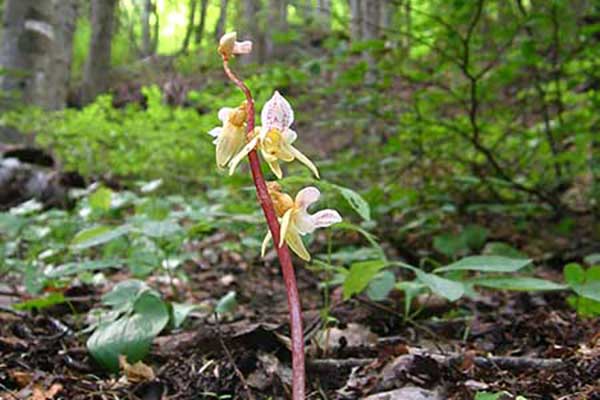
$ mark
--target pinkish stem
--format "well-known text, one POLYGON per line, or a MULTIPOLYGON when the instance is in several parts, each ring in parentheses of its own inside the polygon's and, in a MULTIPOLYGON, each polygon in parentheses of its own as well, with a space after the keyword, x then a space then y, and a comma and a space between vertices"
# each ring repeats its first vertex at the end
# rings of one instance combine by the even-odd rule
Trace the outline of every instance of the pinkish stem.
MULTIPOLYGON (((300 300, 290 253, 287 245, 277 246, 280 241, 280 227, 272 201, 268 191, 256 150, 254 149, 248 154, 250 166, 259 201, 262 208, 277 251, 286 288, 291 330, 293 375, 292 388, 293 400, 305 400, 305 366, 304 343, 300 300)), ((224 69, 227 75, 242 91, 246 97, 248 118, 247 125, 248 138, 253 134, 255 123, 255 115, 254 100, 248 87, 233 73, 228 64, 228 60, 224 58, 223 63, 224 69)))

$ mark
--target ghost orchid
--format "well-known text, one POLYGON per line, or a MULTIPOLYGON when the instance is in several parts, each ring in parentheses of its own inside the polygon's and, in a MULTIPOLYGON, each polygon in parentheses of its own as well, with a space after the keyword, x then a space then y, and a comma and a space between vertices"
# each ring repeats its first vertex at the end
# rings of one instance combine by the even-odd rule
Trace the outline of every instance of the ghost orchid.
POLYGON ((249 54, 252 50, 252 41, 245 41, 241 42, 237 41, 237 32, 231 32, 222 36, 219 42, 218 52, 220 53, 223 58, 228 59, 237 54, 249 54))
MULTIPOLYGON (((336 211, 331 209, 327 209, 319 211, 314 214, 308 214, 308 208, 320 198, 320 193, 318 189, 314 187, 307 187, 298 192, 294 201, 289 194, 281 192, 281 186, 273 181, 268 184, 269 193, 272 199, 277 215, 280 219, 281 223, 279 247, 283 246, 284 242, 301 258, 306 261, 310 261, 310 256, 301 238, 301 236, 314 232, 315 229, 329 226, 342 221, 340 214, 336 211)), ((264 256, 267 247, 271 239, 271 235, 269 231, 264 239, 262 247, 262 255, 264 256)))
POLYGON ((239 107, 235 108, 224 107, 219 110, 218 115, 219 120, 222 122, 223 126, 214 128, 208 133, 215 138, 213 142, 216 146, 216 159, 218 167, 225 168, 230 161, 240 150, 245 145, 247 112, 246 102, 243 102, 239 107))
POLYGON ((278 161, 290 162, 296 159, 307 166, 318 179, 319 177, 318 170, 312 161, 292 145, 297 138, 297 133, 289 127, 294 123, 294 113, 289 103, 280 93, 276 91, 270 100, 265 103, 261 113, 262 127, 257 127, 253 137, 248 143, 231 161, 229 165, 231 175, 237 166, 257 145, 260 150, 263 157, 268 164, 273 173, 280 179, 284 176, 278 161))

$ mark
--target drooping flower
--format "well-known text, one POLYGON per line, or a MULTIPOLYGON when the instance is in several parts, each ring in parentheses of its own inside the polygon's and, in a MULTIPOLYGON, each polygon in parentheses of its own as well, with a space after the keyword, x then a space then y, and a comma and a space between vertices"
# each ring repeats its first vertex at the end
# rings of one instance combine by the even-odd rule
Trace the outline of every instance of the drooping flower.
POLYGON ((225 168, 231 160, 242 148, 246 142, 246 125, 247 115, 246 102, 243 102, 239 107, 235 108, 225 107, 219 110, 218 115, 219 120, 222 122, 223 126, 214 128, 208 133, 215 138, 213 142, 216 146, 216 160, 218 167, 225 168))
POLYGON ((237 41, 237 32, 231 32, 222 36, 219 42, 218 52, 226 59, 228 59, 237 54, 249 54, 252 50, 252 41, 245 41, 241 42, 237 41))
POLYGON ((307 166, 318 179, 319 177, 318 170, 312 161, 292 145, 297 138, 297 133, 289 127, 294 123, 294 113, 289 103, 280 93, 276 91, 270 100, 265 103, 261 113, 262 127, 257 128, 258 134, 252 138, 248 144, 233 158, 230 164, 230 174, 232 174, 239 163, 251 151, 257 146, 266 162, 275 175, 280 179, 284 176, 278 161, 290 162, 296 159, 307 166))
MULTIPOLYGON (((327 209, 319 211, 314 214, 308 214, 308 208, 320 198, 320 193, 318 189, 314 187, 307 187, 299 191, 294 200, 289 194, 281 192, 281 186, 273 181, 268 184, 269 193, 273 201, 276 213, 280 220, 281 227, 279 247, 281 247, 285 241, 294 252, 301 258, 306 261, 310 261, 311 257, 303 243, 301 236, 314 232, 315 229, 329 226, 342 221, 340 214, 336 211, 331 209, 327 209)), ((267 247, 272 237, 269 231, 263 242, 261 254, 264 256, 267 247)))

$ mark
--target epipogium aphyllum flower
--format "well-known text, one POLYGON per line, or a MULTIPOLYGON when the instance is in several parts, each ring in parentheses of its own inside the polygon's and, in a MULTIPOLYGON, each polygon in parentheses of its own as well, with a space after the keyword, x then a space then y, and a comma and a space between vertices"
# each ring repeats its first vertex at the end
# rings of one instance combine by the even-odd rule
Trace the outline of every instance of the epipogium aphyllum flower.
POLYGON ((216 161, 219 168, 225 168, 230 162, 233 157, 238 154, 246 142, 246 132, 247 106, 245 100, 239 107, 235 108, 224 107, 219 110, 218 115, 219 120, 222 122, 223 126, 214 128, 207 133, 216 138, 213 142, 216 146, 216 161))
MULTIPOLYGON (((279 248, 285 241, 294 252, 301 258, 306 261, 310 261, 311 256, 304 245, 301 236, 314 232, 315 229, 330 226, 343 220, 337 211, 331 209, 327 209, 319 211, 314 214, 308 214, 308 208, 320 199, 320 193, 318 189, 314 187, 307 187, 299 191, 294 200, 286 193, 281 192, 281 188, 279 184, 275 182, 269 182, 267 186, 275 208, 276 213, 281 223, 279 248)), ((263 242, 261 254, 264 256, 267 247, 272 235, 268 232, 263 242)))
POLYGON ((245 41, 241 42, 237 41, 237 32, 231 32, 222 36, 219 43, 218 51, 224 59, 228 59, 237 54, 249 54, 252 50, 252 41, 245 41))
POLYGON ((261 112, 262 127, 257 127, 252 138, 244 148, 229 162, 230 174, 233 174, 236 167, 248 154, 251 151, 258 146, 260 152, 274 174, 280 179, 284 176, 279 161, 291 162, 296 159, 308 167, 318 179, 319 173, 317 168, 312 161, 292 145, 297 140, 297 133, 289 127, 294 123, 294 112, 289 102, 276 90, 271 99, 266 102, 261 112))

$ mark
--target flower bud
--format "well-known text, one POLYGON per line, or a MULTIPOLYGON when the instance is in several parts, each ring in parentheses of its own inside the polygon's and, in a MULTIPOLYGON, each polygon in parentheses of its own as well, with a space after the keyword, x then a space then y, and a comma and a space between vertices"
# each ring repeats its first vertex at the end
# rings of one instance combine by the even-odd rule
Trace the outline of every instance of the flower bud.
POLYGON ((230 58, 236 54, 249 54, 252 50, 252 41, 237 42, 237 32, 231 32, 222 36, 219 43, 218 51, 224 59, 230 58))

